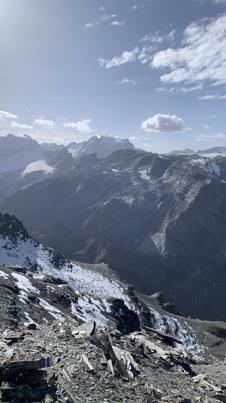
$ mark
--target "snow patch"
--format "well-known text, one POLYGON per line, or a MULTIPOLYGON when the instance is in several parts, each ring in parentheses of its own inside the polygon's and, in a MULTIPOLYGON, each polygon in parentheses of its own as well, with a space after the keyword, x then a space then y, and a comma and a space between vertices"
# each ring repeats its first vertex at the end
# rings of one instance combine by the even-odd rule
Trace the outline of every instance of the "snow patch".
POLYGON ((35 324, 37 327, 37 323, 33 321, 33 320, 29 315, 27 312, 24 312, 25 317, 27 320, 28 321, 24 323, 25 325, 26 327, 26 325, 35 324))
POLYGON ((1 270, 0 271, 0 278, 7 279, 9 278, 7 277, 9 277, 7 273, 6 273, 1 270))
POLYGON ((107 326, 108 322, 108 320, 104 314, 104 313, 109 312, 110 312, 110 304, 105 300, 101 301, 90 297, 85 296, 83 297, 79 297, 77 302, 76 304, 72 302, 71 307, 71 312, 78 318, 86 322, 95 321, 96 321, 97 325, 103 327, 107 326))
POLYGON ((143 179, 145 181, 150 181, 150 177, 148 173, 148 168, 142 168, 144 169, 139 169, 139 173, 142 180, 143 179))
POLYGON ((197 342, 196 338, 190 329, 187 330, 181 326, 180 322, 175 318, 170 317, 166 315, 163 315, 156 311, 150 308, 153 323, 152 324, 154 328, 159 330, 167 334, 175 336, 180 340, 182 344, 184 349, 190 352, 194 355, 201 353, 202 348, 197 342))
POLYGON ((31 292, 39 294, 40 293, 38 289, 34 287, 26 276, 16 273, 12 273, 12 276, 17 280, 16 284, 20 290, 22 290, 26 292, 27 293, 31 292))
POLYGON ((48 302, 41 298, 39 298, 39 302, 40 306, 41 306, 53 317, 58 320, 62 322, 65 320, 63 316, 61 311, 48 303, 48 302))

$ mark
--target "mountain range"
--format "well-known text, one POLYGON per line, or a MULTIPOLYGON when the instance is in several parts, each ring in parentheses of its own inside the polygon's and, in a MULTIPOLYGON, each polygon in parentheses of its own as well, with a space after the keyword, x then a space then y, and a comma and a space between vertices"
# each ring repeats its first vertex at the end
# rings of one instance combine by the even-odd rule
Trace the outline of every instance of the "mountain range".
MULTIPOLYGON (((226 262, 225 248, 226 238, 226 161, 224 157, 206 158, 196 154, 188 155, 161 155, 145 152, 113 139, 114 147, 119 143, 119 149, 103 158, 98 158, 97 153, 89 152, 93 139, 89 145, 89 151, 74 158, 65 147, 58 150, 43 150, 42 146, 32 142, 39 162, 43 160, 49 169, 35 165, 35 171, 29 172, 32 163, 9 172, 3 172, 0 180, 2 189, 0 211, 14 215, 22 221, 32 236, 46 245, 56 249, 71 259, 91 263, 106 263, 124 279, 135 286, 137 290, 150 294, 159 290, 163 291, 169 301, 175 304, 180 312, 197 318, 226 320, 226 309, 224 303, 224 293, 226 282, 225 266, 226 262), (127 148, 122 150, 122 144, 127 148)), ((27 146, 32 140, 28 139, 27 146)))
POLYGON ((127 142, 102 137, 80 144, 77 150, 53 144, 39 144, 30 138, 20 138, 10 135, 1 140, 0 173, 1 196, 0 211, 0 347, 1 354, 0 373, 0 402, 94 402, 121 401, 142 403, 159 402, 192 403, 197 401, 204 403, 225 401, 225 365, 226 325, 215 319, 225 319, 224 294, 225 287, 226 197, 226 161, 224 157, 208 158, 195 154, 187 155, 160 155, 137 150, 127 142), (179 312, 195 317, 216 320, 211 322, 182 316, 179 312))

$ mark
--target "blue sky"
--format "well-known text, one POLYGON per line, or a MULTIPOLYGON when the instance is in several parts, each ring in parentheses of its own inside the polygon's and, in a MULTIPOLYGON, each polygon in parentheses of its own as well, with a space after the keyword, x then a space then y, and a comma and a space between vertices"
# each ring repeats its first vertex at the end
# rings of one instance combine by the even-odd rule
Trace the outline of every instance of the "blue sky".
POLYGON ((187 147, 197 149, 226 144, 226 0, 55 0, 0 0, 0 49, 1 53, 0 74, 0 134, 4 135, 9 132, 21 135, 25 133, 41 141, 51 141, 59 143, 84 140, 93 135, 106 134, 130 139, 137 146, 156 152, 166 152, 187 147))

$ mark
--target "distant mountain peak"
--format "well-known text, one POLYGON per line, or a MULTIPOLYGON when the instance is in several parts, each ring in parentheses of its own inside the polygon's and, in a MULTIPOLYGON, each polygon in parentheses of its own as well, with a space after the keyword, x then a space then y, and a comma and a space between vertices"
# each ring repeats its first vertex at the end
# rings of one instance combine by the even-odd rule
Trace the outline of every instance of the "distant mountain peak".
POLYGON ((93 136, 86 141, 79 143, 74 142, 70 143, 67 147, 74 157, 79 157, 85 154, 96 154, 98 158, 106 158, 115 151, 131 149, 135 149, 134 145, 127 139, 116 138, 109 136, 93 136))

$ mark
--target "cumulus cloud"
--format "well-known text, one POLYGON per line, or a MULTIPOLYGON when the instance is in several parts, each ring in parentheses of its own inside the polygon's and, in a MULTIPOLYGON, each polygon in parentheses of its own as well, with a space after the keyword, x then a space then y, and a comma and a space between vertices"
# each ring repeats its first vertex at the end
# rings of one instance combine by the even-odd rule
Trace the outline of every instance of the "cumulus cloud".
POLYGON ((44 128, 51 129, 56 128, 57 125, 56 124, 54 121, 45 119, 41 117, 41 118, 34 119, 33 124, 44 128))
POLYGON ((64 127, 68 129, 75 129, 79 131, 81 133, 88 134, 93 132, 93 130, 90 125, 91 123, 91 119, 83 119, 83 120, 75 122, 67 122, 63 124, 64 127))
POLYGON ((189 129, 185 124, 182 118, 177 117, 176 115, 162 114, 157 114, 153 116, 142 122, 141 127, 144 131, 151 133, 160 133, 181 132, 189 130, 189 129))
POLYGON ((6 111, 0 111, 0 121, 3 121, 4 122, 8 120, 14 119, 18 119, 18 116, 16 114, 6 111))
POLYGON ((161 81, 165 83, 188 83, 207 82, 215 85, 226 84, 226 13, 214 19, 205 19, 188 25, 183 34, 181 41, 181 46, 177 48, 169 48, 159 51, 154 56, 150 66, 156 69, 166 69, 170 71, 161 76, 161 81))
POLYGON ((11 122, 11 128, 15 128, 28 130, 33 128, 33 126, 31 125, 26 124, 22 124, 16 121, 12 121, 14 122, 11 122))

